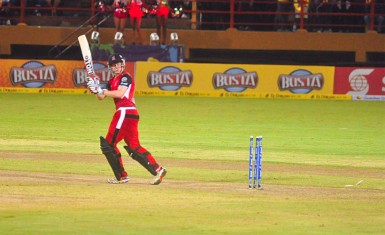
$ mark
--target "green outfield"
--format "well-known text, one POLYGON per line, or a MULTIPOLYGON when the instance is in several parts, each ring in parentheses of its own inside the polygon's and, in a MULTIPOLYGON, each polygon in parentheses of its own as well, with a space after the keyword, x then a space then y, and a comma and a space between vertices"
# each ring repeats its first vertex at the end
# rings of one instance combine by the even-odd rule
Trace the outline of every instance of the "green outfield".
MULTIPOLYGON (((168 174, 163 183, 157 186, 149 185, 150 175, 138 164, 125 155, 124 161, 131 179, 128 184, 108 185, 105 180, 113 174, 99 148, 99 135, 105 135, 114 110, 113 100, 99 101, 92 95, 5 94, 0 94, 0 234, 385 234, 385 102, 372 102, 266 99, 175 97, 136 97, 141 119, 139 128, 141 144, 153 153, 157 160, 168 169, 168 174), (248 190, 248 151, 250 135, 263 135, 263 190, 248 190)), ((119 147, 124 154, 123 144, 119 147)))

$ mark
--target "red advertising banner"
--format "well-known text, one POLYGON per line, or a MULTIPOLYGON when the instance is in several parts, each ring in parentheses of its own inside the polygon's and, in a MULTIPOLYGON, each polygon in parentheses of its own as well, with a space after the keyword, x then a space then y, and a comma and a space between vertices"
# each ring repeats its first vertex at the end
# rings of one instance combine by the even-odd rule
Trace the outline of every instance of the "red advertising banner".
POLYGON ((350 67, 336 67, 335 69, 334 90, 334 94, 348 94, 354 97, 375 96, 385 96, 385 68, 372 68, 350 67))
MULTIPOLYGON (((86 83, 87 73, 83 61, 48 60, 0 60, 0 87, 29 89, 38 88, 44 89, 47 88, 82 89, 86 89, 86 83)), ((94 62, 94 68, 102 83, 107 83, 111 75, 106 63, 102 62, 94 62)), ((128 62, 126 65, 126 70, 132 74, 134 74, 135 63, 128 62)))

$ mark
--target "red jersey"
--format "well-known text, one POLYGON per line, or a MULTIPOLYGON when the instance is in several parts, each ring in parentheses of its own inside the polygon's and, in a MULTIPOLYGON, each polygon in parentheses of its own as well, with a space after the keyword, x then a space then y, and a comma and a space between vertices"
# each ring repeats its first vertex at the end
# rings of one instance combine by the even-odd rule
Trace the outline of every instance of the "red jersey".
POLYGON ((157 12, 156 13, 157 16, 163 16, 167 18, 169 14, 169 9, 167 5, 169 3, 165 0, 157 0, 158 8, 157 12))
POLYGON ((135 86, 135 82, 133 78, 129 73, 125 72, 115 77, 111 78, 108 83, 108 87, 107 85, 108 90, 118 90, 119 85, 120 86, 124 86, 128 88, 127 90, 122 97, 118 98, 114 98, 115 105, 117 110, 121 108, 128 108, 130 111, 130 113, 139 115, 136 109, 135 99, 134 98, 135 86))
POLYGON ((126 0, 121 0, 117 1, 117 3, 119 5, 115 5, 116 9, 115 7, 114 14, 113 12, 114 17, 121 18, 127 18, 128 16, 127 5, 126 0))
POLYGON ((142 1, 140 0, 132 0, 130 5, 129 6, 129 13, 131 18, 141 18, 143 16, 142 7, 142 1))

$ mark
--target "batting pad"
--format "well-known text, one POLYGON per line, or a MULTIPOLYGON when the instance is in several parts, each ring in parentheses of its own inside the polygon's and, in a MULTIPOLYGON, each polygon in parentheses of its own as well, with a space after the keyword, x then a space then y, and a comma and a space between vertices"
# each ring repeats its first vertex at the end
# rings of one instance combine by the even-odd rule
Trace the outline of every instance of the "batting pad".
POLYGON ((122 171, 118 157, 118 155, 115 151, 113 147, 108 142, 104 137, 100 136, 100 145, 102 152, 105 156, 115 176, 118 181, 121 180, 121 175, 120 175, 122 171))

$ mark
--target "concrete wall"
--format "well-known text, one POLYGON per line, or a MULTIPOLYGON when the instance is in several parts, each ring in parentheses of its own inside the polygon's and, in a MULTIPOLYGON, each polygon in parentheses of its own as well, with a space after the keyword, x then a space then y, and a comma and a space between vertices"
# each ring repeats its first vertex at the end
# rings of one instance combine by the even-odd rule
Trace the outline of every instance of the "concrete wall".
MULTIPOLYGON (((362 34, 354 33, 309 33, 305 31, 289 32, 266 32, 244 31, 238 31, 234 29, 230 29, 226 31, 175 30, 169 30, 168 33, 177 32, 179 36, 179 42, 186 46, 187 58, 189 58, 189 49, 193 48, 212 49, 238 49, 261 50, 295 50, 355 52, 355 56, 356 62, 366 62, 366 52, 385 52, 385 35, 374 32, 370 32, 362 34)), ((56 45, 73 32, 77 28, 65 27, 18 26, 0 26, 0 55, 11 55, 11 44, 50 45, 56 45)), ((101 43, 112 43, 115 32, 114 28, 100 28, 99 31, 101 35, 101 43)), ((67 45, 76 40, 77 36, 89 30, 92 31, 92 27, 85 27, 76 34, 64 42, 63 45, 67 45)), ((156 29, 143 29, 144 44, 148 44, 149 35, 156 29)), ((127 29, 125 37, 129 38, 131 29, 127 29)))

